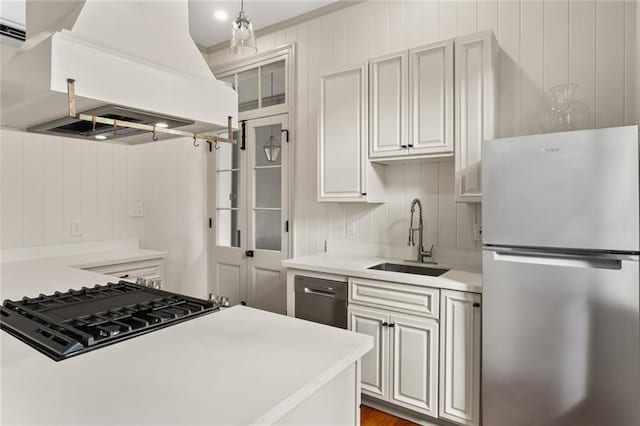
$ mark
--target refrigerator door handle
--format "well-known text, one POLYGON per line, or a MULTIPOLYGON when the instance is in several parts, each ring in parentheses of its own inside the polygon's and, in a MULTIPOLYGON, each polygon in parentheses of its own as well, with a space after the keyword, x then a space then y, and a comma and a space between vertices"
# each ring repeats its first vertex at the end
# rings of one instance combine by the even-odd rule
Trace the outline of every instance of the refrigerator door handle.
POLYGON ((595 269, 609 269, 618 270, 622 268, 622 260, 626 257, 632 256, 613 256, 605 255, 601 256, 595 255, 564 255, 546 254, 526 252, 506 251, 495 250, 493 253, 494 260, 498 261, 520 263, 535 264, 553 266, 595 269))

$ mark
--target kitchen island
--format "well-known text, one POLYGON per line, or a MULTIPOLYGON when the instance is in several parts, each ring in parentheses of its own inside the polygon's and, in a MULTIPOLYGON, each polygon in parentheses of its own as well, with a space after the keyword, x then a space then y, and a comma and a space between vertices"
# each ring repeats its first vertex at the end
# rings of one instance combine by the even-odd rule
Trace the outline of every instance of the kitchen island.
MULTIPOLYGON (((197 318, 61 361, 56 362, 5 332, 0 333, 1 375, 1 424, 60 424, 73 425, 110 424, 299 424, 310 420, 324 424, 357 424, 359 420, 360 386, 360 358, 372 348, 372 339, 367 336, 241 306, 237 306, 197 318)), ((13 299, 109 282, 114 278, 65 265, 75 263, 47 260, 2 263, 1 280, 2 299, 13 299)))

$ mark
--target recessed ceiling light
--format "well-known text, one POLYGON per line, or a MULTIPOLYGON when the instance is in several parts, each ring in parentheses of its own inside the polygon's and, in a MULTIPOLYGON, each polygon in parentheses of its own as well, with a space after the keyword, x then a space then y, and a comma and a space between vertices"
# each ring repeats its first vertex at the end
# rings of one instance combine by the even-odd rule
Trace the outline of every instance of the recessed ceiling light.
POLYGON ((103 135, 96 135, 93 137, 97 140, 106 140, 107 138, 107 136, 103 135))
POLYGON ((158 122, 157 124, 156 122, 156 127, 163 128, 167 128, 169 127, 167 123, 163 122, 158 122))
POLYGON ((226 11, 222 10, 217 10, 214 14, 215 19, 219 21, 226 22, 228 19, 228 15, 226 11))

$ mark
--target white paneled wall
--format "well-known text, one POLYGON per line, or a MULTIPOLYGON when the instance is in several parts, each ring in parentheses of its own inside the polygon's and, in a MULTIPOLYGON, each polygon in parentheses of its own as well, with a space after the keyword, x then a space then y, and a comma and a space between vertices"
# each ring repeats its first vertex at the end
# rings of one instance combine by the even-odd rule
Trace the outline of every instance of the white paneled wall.
MULTIPOLYGON (((542 132, 542 118, 549 101, 549 89, 555 85, 570 82, 580 84, 575 97, 587 105, 590 114, 582 127, 603 127, 632 123, 637 120, 635 111, 637 75, 635 71, 637 12, 636 0, 610 1, 555 0, 541 1, 524 0, 506 1, 485 0, 469 1, 442 0, 438 1, 366 1, 260 37, 257 41, 260 52, 288 43, 297 43, 297 72, 296 145, 295 222, 295 256, 321 251, 326 238, 401 244, 406 242, 410 200, 416 196, 422 198, 426 211, 426 243, 448 248, 475 249, 479 247, 473 238, 473 224, 480 222, 480 206, 455 203, 453 193, 453 167, 451 162, 436 163, 422 162, 389 166, 389 202, 379 206, 317 203, 316 198, 317 144, 319 77, 324 73, 388 53, 487 29, 493 29, 502 48, 499 60, 499 88, 498 136, 510 136, 542 132), (355 221, 355 235, 346 235, 351 221, 355 221)), ((217 66, 233 59, 226 48, 209 54, 210 65, 217 66)))
POLYGON ((205 298, 207 285, 207 218, 206 177, 207 145, 203 142, 199 148, 194 147, 191 139, 180 138, 155 143, 129 147, 129 160, 133 176, 131 187, 132 197, 144 203, 144 216, 140 222, 139 235, 141 246, 148 249, 155 249, 169 252, 165 262, 165 278, 168 290, 175 290, 205 298))
POLYGON ((133 200, 131 170, 126 146, 98 143, 1 129, 0 134, 0 248, 10 248, 137 237, 139 222, 128 217, 128 205, 133 200), (71 237, 71 220, 82 220, 83 236, 71 237))

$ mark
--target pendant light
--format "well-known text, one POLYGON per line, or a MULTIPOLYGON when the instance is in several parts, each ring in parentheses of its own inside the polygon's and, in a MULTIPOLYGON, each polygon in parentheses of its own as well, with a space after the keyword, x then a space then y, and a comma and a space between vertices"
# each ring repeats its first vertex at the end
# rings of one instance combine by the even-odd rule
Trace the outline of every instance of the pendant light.
POLYGON ((232 37, 230 43, 230 50, 233 54, 240 55, 251 53, 255 53, 257 50, 254 31, 252 24, 243 8, 243 0, 241 0, 241 10, 232 25, 232 37))
MULTIPOLYGON (((268 139, 265 143, 263 147, 266 157, 269 162, 277 162, 278 160, 281 149, 281 145, 280 141, 276 139, 273 135, 273 126, 270 126, 270 135, 268 139)), ((271 84, 271 98, 273 98, 273 94, 274 74, 272 70, 270 78, 271 84)))

